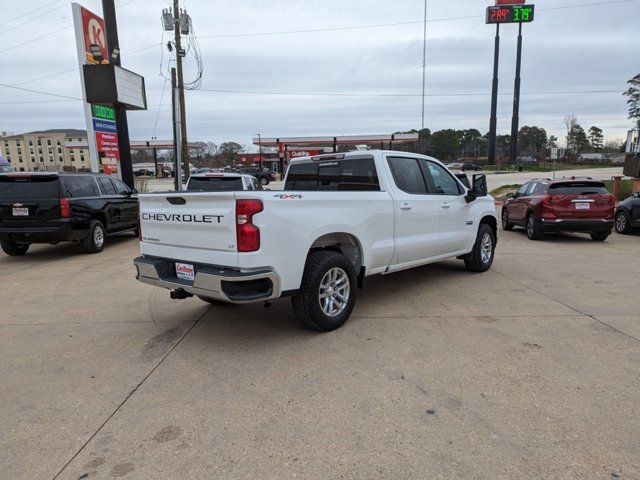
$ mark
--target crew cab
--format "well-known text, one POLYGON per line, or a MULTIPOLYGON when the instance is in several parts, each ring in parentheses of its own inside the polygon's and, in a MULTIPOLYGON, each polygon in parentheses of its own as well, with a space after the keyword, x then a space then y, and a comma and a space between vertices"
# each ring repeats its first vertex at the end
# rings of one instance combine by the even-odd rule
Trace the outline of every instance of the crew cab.
POLYGON ((54 244, 67 241, 82 242, 86 252, 95 253, 103 250, 106 236, 113 233, 137 230, 138 206, 135 191, 119 180, 103 174, 89 174, 36 172, 0 174, 0 244, 5 253, 12 256, 25 254, 31 244, 42 243, 54 244))
POLYGON ((515 193, 509 193, 502 209, 501 222, 504 230, 511 230, 515 226, 525 227, 529 240, 539 240, 547 233, 560 231, 581 232, 589 233, 594 241, 604 241, 611 233, 614 223, 614 211, 615 199, 608 191, 603 182, 587 177, 571 177, 558 179, 535 179, 524 184, 515 193))
POLYGON ((305 326, 321 331, 336 329, 348 319, 355 305, 357 288, 364 285, 365 276, 387 274, 449 258, 461 258, 469 271, 484 272, 492 266, 497 238, 497 217, 493 198, 487 195, 485 175, 474 175, 472 189, 467 188, 439 161, 430 157, 402 152, 367 151, 292 159, 285 180, 284 191, 245 191, 206 193, 187 192, 140 194, 141 236, 141 256, 134 260, 139 281, 171 290, 171 298, 182 299, 195 295, 208 302, 244 303, 269 301, 283 297, 291 297, 295 314, 305 326))
POLYGON ((261 184, 256 177, 247 174, 233 173, 197 173, 190 176, 185 189, 187 191, 220 192, 224 191, 261 190, 263 189, 261 184))

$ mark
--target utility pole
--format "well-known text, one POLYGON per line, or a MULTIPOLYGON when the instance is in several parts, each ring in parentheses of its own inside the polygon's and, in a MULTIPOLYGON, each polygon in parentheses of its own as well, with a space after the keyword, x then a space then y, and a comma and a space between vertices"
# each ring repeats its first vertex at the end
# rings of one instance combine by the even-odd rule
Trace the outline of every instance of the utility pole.
POLYGON ((177 87, 179 91, 180 128, 180 134, 182 146, 181 150, 182 164, 182 168, 185 182, 189 177, 189 153, 187 136, 186 115, 182 59, 185 53, 181 46, 181 30, 180 19, 179 0, 173 0, 174 28, 176 56, 177 74, 177 87))
POLYGON ((488 163, 491 165, 496 164, 496 140, 497 118, 497 105, 498 83, 499 48, 500 43, 499 30, 499 24, 496 24, 496 30, 494 50, 493 80, 492 87, 490 123, 489 135, 488 158, 488 163))
POLYGON ((174 162, 174 183, 175 191, 181 191, 181 174, 180 176, 181 166, 179 161, 180 155, 178 137, 181 135, 178 127, 178 117, 177 112, 179 103, 177 98, 177 91, 176 68, 172 66, 171 71, 172 102, 172 113, 174 162))
MULTIPOLYGON (((120 161, 122 180, 131 188, 135 187, 132 165, 131 152, 126 110, 122 105, 114 104, 116 128, 118 139, 118 146, 120 161)), ((105 25, 108 61, 115 65, 120 66, 120 57, 115 5, 114 0, 102 0, 103 13, 105 25)))
POLYGON ((517 42, 516 76, 515 77, 512 121, 511 132, 510 157, 510 162, 512 165, 516 162, 517 154, 519 123, 519 111, 520 91, 521 77, 520 79, 521 66, 522 44, 522 23, 519 23, 519 30, 517 42))
POLYGON ((421 130, 425 129, 424 128, 425 104, 426 71, 426 42, 427 20, 427 6, 428 0, 424 0, 424 8, 423 31, 423 52, 422 75, 422 103, 421 126, 421 130))

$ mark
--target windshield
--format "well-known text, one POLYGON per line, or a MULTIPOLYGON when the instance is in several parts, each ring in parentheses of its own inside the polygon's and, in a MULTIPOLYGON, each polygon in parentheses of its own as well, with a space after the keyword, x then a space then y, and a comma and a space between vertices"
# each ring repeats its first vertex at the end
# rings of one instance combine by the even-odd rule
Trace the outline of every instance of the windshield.
POLYGON ((31 198, 59 198, 58 178, 53 176, 26 176, 22 177, 4 176, 0 176, 0 199, 5 200, 21 200, 31 198))
POLYGON ((243 183, 241 177, 196 177, 192 176, 189 181, 187 191, 202 191, 207 192, 230 191, 243 191, 243 183))
POLYGON ((578 195, 601 194, 607 194, 609 193, 603 182, 589 182, 579 181, 577 182, 569 182, 552 184, 550 187, 549 193, 553 195, 578 195))

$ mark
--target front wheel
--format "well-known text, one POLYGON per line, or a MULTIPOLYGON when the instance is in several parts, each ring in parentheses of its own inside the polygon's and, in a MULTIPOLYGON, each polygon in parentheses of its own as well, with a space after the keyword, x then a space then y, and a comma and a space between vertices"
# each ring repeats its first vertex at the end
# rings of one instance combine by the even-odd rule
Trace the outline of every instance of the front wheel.
POLYGON ((622 234, 629 234, 631 227, 629 218, 626 212, 620 211, 616 214, 615 221, 615 228, 617 233, 622 234))
POLYGON ((611 232, 609 231, 601 231, 597 232, 593 232, 590 234, 591 238, 595 241, 602 241, 606 240, 609 236, 611 232))
POLYGON ((472 252, 464 258, 465 266, 469 271, 476 272, 483 272, 489 270, 494 260, 495 248, 495 235, 493 230, 488 224, 481 224, 478 233, 472 252))
POLYGON ((29 248, 29 244, 19 244, 15 242, 11 241, 4 241, 0 244, 2 249, 7 255, 12 256, 18 256, 26 254, 29 248))
POLYGON ((307 260, 300 290, 292 299, 293 308, 296 315, 303 325, 309 328, 324 332, 330 331, 341 327, 348 319, 355 305, 356 293, 356 274, 352 262, 343 254, 331 251, 317 251, 309 254, 307 260))

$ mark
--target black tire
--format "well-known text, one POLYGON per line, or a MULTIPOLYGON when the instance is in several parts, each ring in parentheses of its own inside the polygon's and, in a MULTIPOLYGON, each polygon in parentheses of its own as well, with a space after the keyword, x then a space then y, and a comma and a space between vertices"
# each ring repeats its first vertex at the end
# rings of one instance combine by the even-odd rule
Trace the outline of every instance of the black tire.
POLYGON ((2 250, 9 256, 20 256, 26 254, 29 248, 30 244, 19 244, 15 242, 11 241, 2 241, 1 246, 2 250))
POLYGON ((264 177, 263 176, 260 180, 260 184, 264 186, 268 185, 270 182, 268 178, 264 177))
POLYGON ((208 297, 200 296, 198 296, 199 299, 203 301, 212 305, 222 306, 225 305, 232 305, 232 304, 228 302, 224 302, 219 300, 208 297))
POLYGON ((106 236, 106 232, 103 224, 99 220, 93 219, 90 223, 88 236, 83 240, 83 247, 87 253, 100 253, 103 249, 106 236))
POLYGON ((526 225, 526 229, 527 235, 530 240, 539 240, 544 237, 544 233, 541 227, 539 222, 535 219, 535 214, 531 213, 527 216, 526 225))
POLYGON ((495 253, 495 247, 496 243, 495 238, 495 234, 492 228, 488 224, 484 223, 479 226, 477 237, 472 252, 465 256, 464 259, 465 266, 469 272, 484 272, 490 269, 494 259, 495 253), (488 247, 491 251, 486 251, 488 247))
MULTIPOLYGON (((316 251, 310 253, 307 259, 300 289, 297 294, 292 297, 292 303, 294 311, 298 319, 305 327, 319 331, 326 332, 339 328, 347 321, 354 307, 356 298, 356 273, 353 265, 347 257, 340 253, 329 251, 316 251), (348 288, 346 302, 341 306, 337 306, 339 312, 332 315, 325 313, 321 304, 322 298, 328 299, 321 296, 321 283, 330 272, 336 272, 344 279, 344 283, 336 282, 348 288)), ((334 300, 333 298, 324 305, 330 304, 329 308, 333 310, 334 300)), ((335 292, 331 286, 331 292, 335 292)), ((336 296, 342 296, 336 292, 336 296)))
POLYGON ((625 211, 621 210, 616 213, 615 220, 615 229, 617 233, 622 234, 626 234, 630 233, 631 229, 630 220, 629 215, 625 211))
POLYGON ((501 218, 502 225, 502 229, 506 231, 510 231, 513 230, 513 224, 510 223, 508 219, 508 212, 506 206, 503 205, 502 209, 501 218))
POLYGON ((604 241, 608 238, 611 233, 611 231, 599 231, 597 232, 593 232, 590 234, 591 238, 595 241, 604 241))

